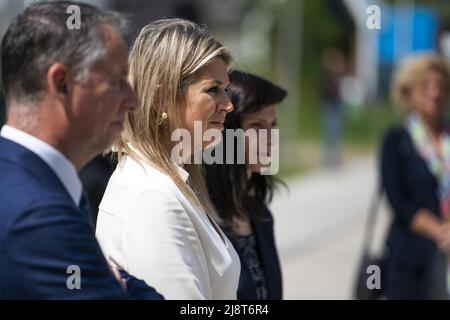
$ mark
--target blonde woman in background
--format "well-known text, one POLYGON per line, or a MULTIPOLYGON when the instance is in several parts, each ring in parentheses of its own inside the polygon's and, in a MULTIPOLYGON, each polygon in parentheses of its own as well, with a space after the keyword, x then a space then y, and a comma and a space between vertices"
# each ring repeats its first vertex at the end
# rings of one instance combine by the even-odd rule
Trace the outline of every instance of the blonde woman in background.
MULTIPOLYGON (((213 128, 222 130, 226 114, 234 109, 226 93, 229 83, 228 68, 232 61, 229 51, 203 28, 191 22, 179 19, 167 19, 154 22, 143 28, 132 47, 129 59, 129 82, 137 94, 141 107, 135 114, 128 116, 122 136, 112 148, 118 153, 118 165, 110 180, 100 206, 96 234, 105 254, 111 263, 154 286, 167 299, 235 299, 240 272, 239 258, 232 245, 218 226, 215 212, 207 193, 201 165, 183 164, 170 157, 176 141, 171 141, 171 133, 178 128, 186 129, 194 137, 194 121, 201 121, 203 131, 213 128)), ((201 151, 193 149, 191 154, 201 151)), ((206 148, 204 143, 200 149, 206 148)))
POLYGON ((394 218, 389 232, 387 245, 390 253, 386 269, 382 272, 386 279, 387 299, 443 299, 448 297, 446 279, 447 262, 446 255, 450 250, 450 226, 447 222, 450 216, 450 129, 447 116, 450 94, 450 68, 444 58, 431 54, 426 54, 413 57, 405 61, 396 73, 393 85, 393 95, 396 105, 402 108, 405 113, 402 123, 389 131, 384 140, 381 159, 381 172, 382 184, 393 212, 394 218))

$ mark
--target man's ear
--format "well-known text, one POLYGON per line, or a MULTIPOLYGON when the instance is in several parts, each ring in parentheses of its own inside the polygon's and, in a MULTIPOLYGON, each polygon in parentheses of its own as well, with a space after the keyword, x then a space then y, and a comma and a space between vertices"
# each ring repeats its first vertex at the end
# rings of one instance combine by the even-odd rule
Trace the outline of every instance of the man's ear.
POLYGON ((64 100, 66 99, 69 92, 69 87, 71 82, 70 73, 66 65, 60 63, 56 63, 51 65, 47 72, 47 85, 49 93, 55 96, 57 96, 64 100))

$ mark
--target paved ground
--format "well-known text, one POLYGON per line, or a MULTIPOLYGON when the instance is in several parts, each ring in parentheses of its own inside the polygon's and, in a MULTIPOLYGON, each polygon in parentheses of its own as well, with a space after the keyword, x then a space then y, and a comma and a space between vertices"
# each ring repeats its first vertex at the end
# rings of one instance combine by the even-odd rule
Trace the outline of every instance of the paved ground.
MULTIPOLYGON (((275 232, 283 270, 285 299, 351 299, 355 275, 358 267, 369 204, 376 186, 376 164, 373 156, 368 156, 348 163, 338 170, 323 170, 287 180, 289 191, 281 191, 274 200, 272 207, 275 218, 275 232)), ((374 250, 380 247, 389 218, 387 211, 383 205, 378 216, 374 250)))

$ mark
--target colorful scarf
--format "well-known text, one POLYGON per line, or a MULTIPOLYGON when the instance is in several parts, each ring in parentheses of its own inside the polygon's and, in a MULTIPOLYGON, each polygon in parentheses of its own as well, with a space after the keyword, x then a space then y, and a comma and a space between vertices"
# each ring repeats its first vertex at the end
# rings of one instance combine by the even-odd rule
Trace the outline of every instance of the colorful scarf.
POLYGON ((419 153, 425 161, 429 169, 438 182, 438 196, 440 203, 441 217, 446 220, 450 220, 450 126, 446 123, 440 139, 440 145, 442 154, 440 155, 433 145, 423 122, 417 114, 411 113, 405 120, 405 125, 407 130, 412 138, 413 142, 419 153))

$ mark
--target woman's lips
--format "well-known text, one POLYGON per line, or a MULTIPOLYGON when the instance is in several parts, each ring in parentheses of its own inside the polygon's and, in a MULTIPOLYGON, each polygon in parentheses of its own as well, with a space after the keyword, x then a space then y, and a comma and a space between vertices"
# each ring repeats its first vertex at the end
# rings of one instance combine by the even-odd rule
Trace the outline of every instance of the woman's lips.
POLYGON ((210 124, 211 124, 216 127, 217 127, 222 130, 224 129, 224 125, 223 122, 219 121, 211 121, 210 124))

